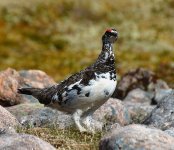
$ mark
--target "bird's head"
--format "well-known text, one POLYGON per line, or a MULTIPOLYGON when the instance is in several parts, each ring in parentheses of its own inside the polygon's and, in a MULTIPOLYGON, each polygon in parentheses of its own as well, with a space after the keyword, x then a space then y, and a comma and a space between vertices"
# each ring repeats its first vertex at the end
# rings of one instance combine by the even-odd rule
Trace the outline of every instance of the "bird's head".
POLYGON ((105 33, 102 38, 102 42, 105 43, 113 43, 117 40, 118 36, 118 32, 114 29, 107 29, 105 33))

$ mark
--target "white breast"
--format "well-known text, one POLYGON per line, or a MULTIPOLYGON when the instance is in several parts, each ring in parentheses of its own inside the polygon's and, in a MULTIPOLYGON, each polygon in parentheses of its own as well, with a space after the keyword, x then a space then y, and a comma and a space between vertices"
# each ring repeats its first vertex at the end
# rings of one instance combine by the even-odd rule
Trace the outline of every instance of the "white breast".
POLYGON ((108 73, 104 74, 100 74, 96 79, 97 80, 92 80, 89 82, 89 86, 87 86, 83 88, 83 92, 82 93, 90 92, 88 93, 90 93, 89 98, 91 101, 103 100, 107 99, 112 95, 115 90, 117 82, 113 80, 110 80, 110 74, 108 73))
MULTIPOLYGON (((69 86, 68 89, 72 89, 73 86, 76 85, 81 89, 80 94, 77 94, 77 90, 76 89, 72 90, 66 94, 66 92, 62 93, 63 98, 63 102, 65 100, 69 100, 65 103, 64 103, 60 106, 59 107, 61 108, 56 108, 65 111, 76 110, 77 108, 79 109, 83 109, 85 110, 90 108, 94 106, 99 106, 101 105, 109 99, 115 90, 117 82, 118 81, 111 80, 110 77, 110 73, 106 73, 104 74, 99 74, 101 75, 94 74, 96 75, 96 79, 91 79, 88 85, 84 85, 80 84, 81 79, 77 82, 69 86)), ((54 98, 58 99, 57 98, 56 95, 54 98)))

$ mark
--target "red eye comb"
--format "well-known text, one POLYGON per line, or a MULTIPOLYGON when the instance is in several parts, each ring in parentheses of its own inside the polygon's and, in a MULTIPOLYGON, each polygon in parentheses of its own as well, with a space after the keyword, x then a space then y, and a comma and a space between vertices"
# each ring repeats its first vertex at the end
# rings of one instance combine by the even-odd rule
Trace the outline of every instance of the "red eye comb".
POLYGON ((112 30, 111 29, 107 29, 106 32, 112 32, 112 30))

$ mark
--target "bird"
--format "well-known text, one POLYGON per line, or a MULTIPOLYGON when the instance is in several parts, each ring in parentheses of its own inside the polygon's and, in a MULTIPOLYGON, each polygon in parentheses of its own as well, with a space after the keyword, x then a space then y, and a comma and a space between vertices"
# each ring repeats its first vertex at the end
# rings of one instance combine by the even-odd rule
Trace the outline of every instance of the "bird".
POLYGON ((91 126, 92 117, 93 113, 111 97, 116 88, 117 82, 116 76, 115 61, 114 53, 113 48, 113 44, 117 41, 118 35, 117 29, 112 28, 108 28, 105 32, 102 37, 102 49, 98 57, 94 63, 79 72, 72 75, 59 83, 56 84, 49 87, 43 88, 25 87, 19 88, 17 92, 20 94, 32 95, 34 97, 42 104, 48 107, 62 111, 66 113, 71 114, 76 126, 80 132, 87 132, 93 130, 91 126))

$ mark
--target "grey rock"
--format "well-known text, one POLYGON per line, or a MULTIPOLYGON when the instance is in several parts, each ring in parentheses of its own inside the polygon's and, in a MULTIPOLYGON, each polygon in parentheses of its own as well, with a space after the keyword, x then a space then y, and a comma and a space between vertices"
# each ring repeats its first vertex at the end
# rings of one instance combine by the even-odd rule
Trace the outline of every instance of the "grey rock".
POLYGON ((174 127, 172 127, 164 131, 165 132, 171 136, 174 137, 174 127))
POLYGON ((151 104, 151 101, 153 97, 153 94, 150 93, 145 91, 138 88, 139 89, 134 89, 128 93, 128 94, 123 101, 127 102, 138 103, 142 103, 151 104))
POLYGON ((149 85, 148 90, 149 91, 150 91, 154 93, 154 96, 152 100, 152 104, 156 104, 155 105, 160 102, 163 98, 164 97, 170 93, 172 89, 170 89, 166 82, 160 79, 158 79, 154 84, 153 82, 149 85))
POLYGON ((158 89, 169 89, 169 88, 168 84, 164 81, 160 79, 156 80, 156 82, 151 82, 149 86, 148 85, 148 90, 152 91, 158 89))
POLYGON ((21 117, 20 122, 23 126, 30 127, 39 127, 52 126, 56 126, 62 129, 64 129, 66 128, 74 125, 74 123, 71 116, 72 115, 64 114, 65 113, 46 107, 45 108, 37 109, 34 111, 30 113, 30 115, 25 116, 21 117))
POLYGON ((132 70, 131 70, 122 76, 121 80, 119 81, 116 89, 112 97, 120 99, 124 99, 129 92, 130 91, 134 89, 139 88, 143 90, 147 90, 151 83, 155 83, 157 79, 156 75, 153 72, 146 69, 140 68, 132 70))
POLYGON ((3 134, 17 134, 16 131, 16 129, 10 126, 5 127, 1 128, 0 129, 0 135, 3 134))
POLYGON ((15 116, 18 120, 21 120, 22 117, 29 115, 34 111, 38 110, 44 107, 45 106, 39 103, 21 103, 23 104, 14 105, 16 106, 6 107, 6 108, 9 112, 15 116))
POLYGON ((142 125, 138 125, 134 124, 135 125, 130 125, 120 128, 115 129, 113 130, 101 139, 99 146, 99 149, 102 150, 147 150, 174 150, 174 138, 166 133, 158 129, 154 129, 146 127, 142 125))
MULTIPOLYGON (((34 103, 38 103, 38 100, 32 96, 30 95, 22 95, 22 100, 23 98, 24 102, 34 103)), ((19 86, 22 87, 24 86, 19 86)), ((18 95, 19 95, 19 94, 18 93, 18 95)))
POLYGON ((32 135, 22 134, 1 134, 0 137, 0 149, 3 150, 56 150, 53 146, 46 142, 40 139, 39 138, 32 135))
POLYGON ((19 126, 20 126, 20 125, 17 119, 9 112, 4 108, 1 106, 0 107, 0 133, 8 132, 13 133, 14 131, 13 127, 14 128, 15 128, 19 126))
POLYGON ((172 91, 172 89, 156 89, 155 92, 155 96, 153 100, 156 104, 160 102, 163 98, 169 95, 172 91))
POLYGON ((130 114, 129 113, 127 109, 123 104, 123 102, 117 99, 110 98, 107 102, 102 105, 99 109, 97 109, 93 116, 94 119, 103 123, 104 127, 106 124, 106 126, 111 125, 115 123, 117 123, 121 125, 122 126, 129 124, 130 124, 131 120, 130 114))
POLYGON ((153 126, 160 129, 165 130, 166 130, 171 127, 174 127, 174 91, 172 91, 169 95, 164 97, 157 105, 152 111, 150 115, 145 119, 144 124, 153 126))
POLYGON ((128 110, 130 114, 132 121, 132 123, 142 123, 145 119, 148 115, 149 116, 152 111, 155 107, 155 105, 151 105, 144 103, 139 103, 125 102, 124 105, 128 110))
POLYGON ((112 132, 113 128, 115 130, 121 128, 121 125, 118 123, 113 123, 115 124, 108 125, 104 127, 104 132, 112 132))

